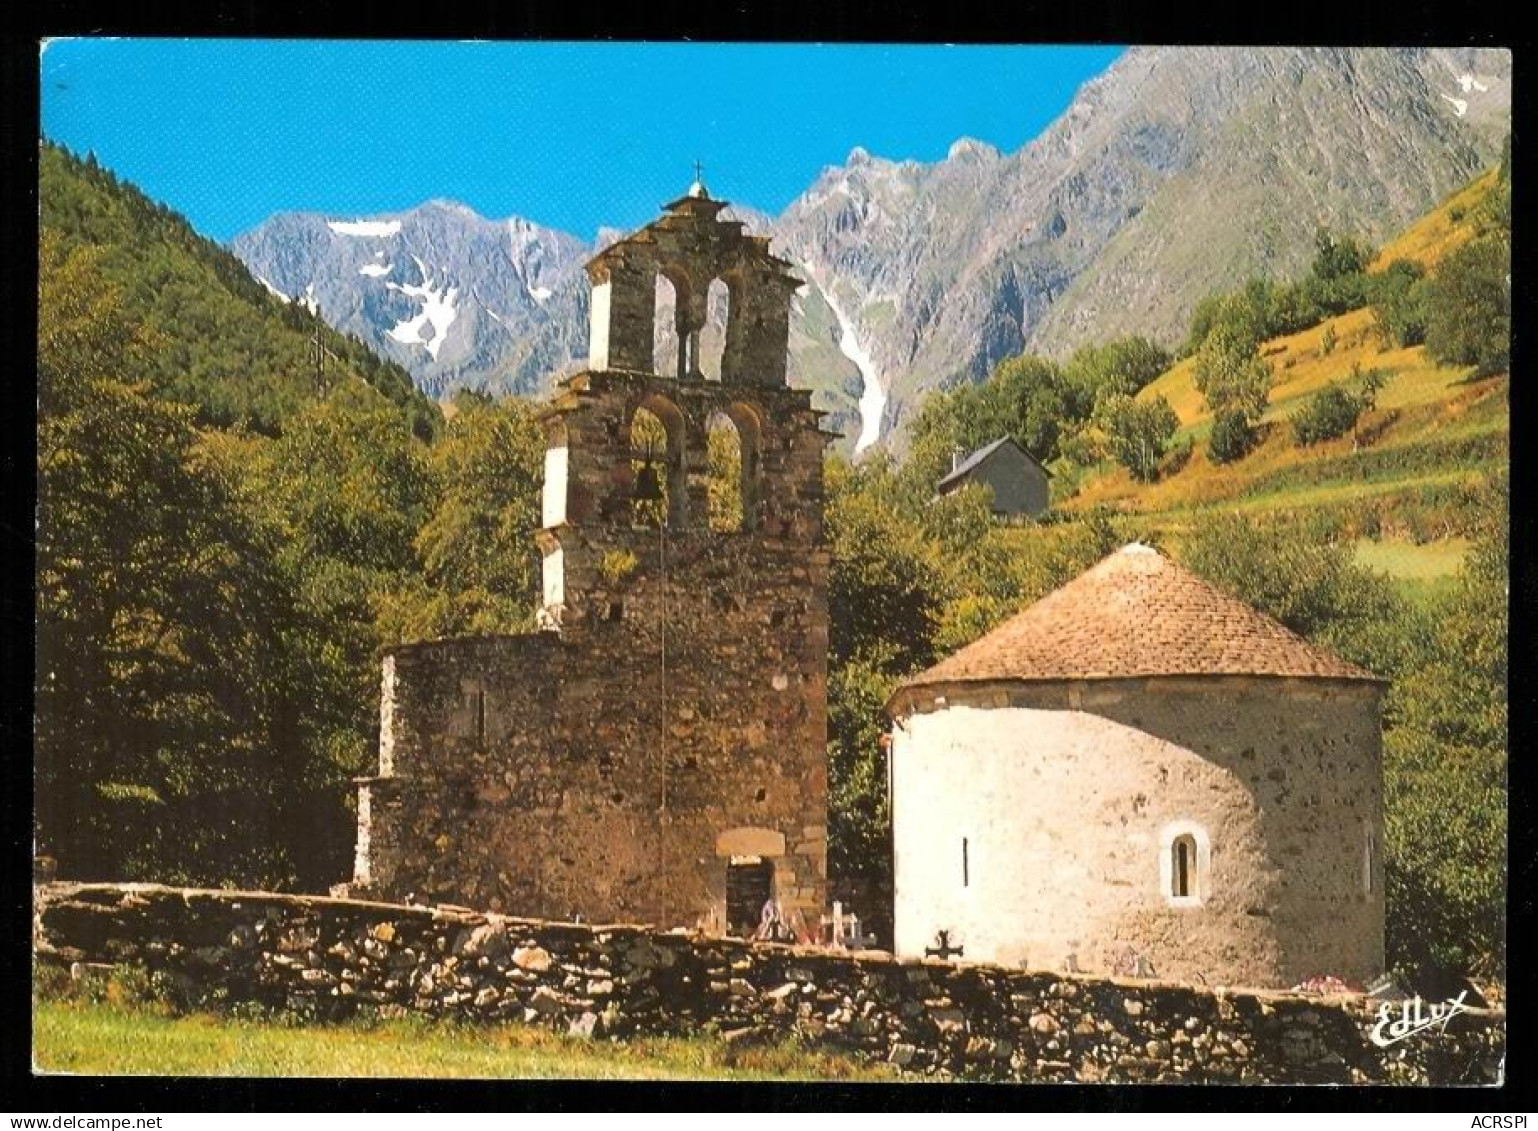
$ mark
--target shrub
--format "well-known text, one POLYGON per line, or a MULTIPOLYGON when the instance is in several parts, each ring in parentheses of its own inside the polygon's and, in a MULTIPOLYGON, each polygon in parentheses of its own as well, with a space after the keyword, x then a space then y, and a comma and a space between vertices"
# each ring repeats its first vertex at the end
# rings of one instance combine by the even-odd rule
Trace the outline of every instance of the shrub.
POLYGON ((611 550, 604 553, 599 564, 599 572, 604 581, 611 587, 618 585, 631 575, 638 567, 639 561, 635 554, 626 550, 611 550))
POLYGON ((1404 347, 1421 344, 1425 340, 1427 292, 1423 267, 1411 260, 1399 259, 1392 263, 1372 281, 1370 297, 1378 329, 1389 342, 1404 347))
POLYGON ((1232 462, 1248 454, 1258 442, 1259 430, 1246 413, 1233 409, 1220 412, 1215 419, 1208 441, 1209 459, 1218 464, 1232 462))
POLYGON ((1308 446, 1339 437, 1352 430, 1366 406, 1364 400, 1339 382, 1331 382, 1305 405, 1291 420, 1295 440, 1299 445, 1308 446))
POLYGON ((1332 353, 1337 343, 1337 336, 1335 328, 1333 324, 1327 325, 1321 338, 1321 354, 1326 356, 1332 353))

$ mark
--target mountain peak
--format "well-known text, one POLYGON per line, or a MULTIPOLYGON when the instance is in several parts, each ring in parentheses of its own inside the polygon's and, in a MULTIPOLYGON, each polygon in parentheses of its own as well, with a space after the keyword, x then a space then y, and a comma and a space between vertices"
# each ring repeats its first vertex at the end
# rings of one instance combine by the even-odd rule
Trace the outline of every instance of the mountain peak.
POLYGON ((947 152, 947 161, 971 161, 976 162, 998 160, 1001 154, 995 147, 986 142, 973 138, 964 136, 956 140, 947 152))
POLYGON ((448 198, 439 197, 431 199, 410 210, 415 213, 430 212, 446 213, 478 221, 486 220, 477 211, 459 201, 448 198))

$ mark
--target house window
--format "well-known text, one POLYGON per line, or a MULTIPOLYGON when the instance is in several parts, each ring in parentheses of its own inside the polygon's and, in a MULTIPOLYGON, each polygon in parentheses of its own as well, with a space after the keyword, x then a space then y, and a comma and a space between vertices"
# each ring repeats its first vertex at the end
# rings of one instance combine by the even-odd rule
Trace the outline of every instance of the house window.
POLYGON ((1191 821, 1177 821, 1165 826, 1160 835, 1159 873, 1161 894, 1166 904, 1173 907, 1196 907, 1205 903, 1210 894, 1211 852, 1209 840, 1205 829, 1191 821))

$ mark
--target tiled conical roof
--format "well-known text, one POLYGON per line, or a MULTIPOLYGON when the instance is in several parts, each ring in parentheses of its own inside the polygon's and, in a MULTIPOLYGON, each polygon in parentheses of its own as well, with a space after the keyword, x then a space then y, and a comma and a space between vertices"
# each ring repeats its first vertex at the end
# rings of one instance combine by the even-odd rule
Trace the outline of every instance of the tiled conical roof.
POLYGON ((1204 675, 1254 675, 1382 682, 1376 676, 1299 637, 1274 620, 1217 589, 1148 546, 1132 543, 942 662, 904 682, 903 688, 968 681, 1049 681, 1204 675))

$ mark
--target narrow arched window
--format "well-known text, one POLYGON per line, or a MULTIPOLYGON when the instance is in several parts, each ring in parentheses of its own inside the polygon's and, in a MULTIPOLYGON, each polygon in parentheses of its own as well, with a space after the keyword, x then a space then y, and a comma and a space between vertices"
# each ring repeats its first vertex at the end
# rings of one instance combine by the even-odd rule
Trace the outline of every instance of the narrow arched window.
POLYGON ((1195 907, 1204 904, 1210 894, 1211 849, 1206 831, 1197 823, 1182 820, 1166 825, 1160 835, 1159 875, 1161 896, 1168 905, 1176 907, 1195 907))
POLYGON ((685 355, 687 340, 681 340, 677 326, 679 304, 682 297, 674 280, 666 274, 659 273, 656 279, 654 306, 654 358, 653 371, 660 376, 679 377, 686 371, 687 362, 685 355))
POLYGON ((1376 849, 1375 840, 1375 834, 1373 829, 1370 825, 1365 829, 1363 868, 1363 886, 1365 894, 1372 895, 1374 891, 1374 878, 1376 849))
POLYGON ((678 408, 665 398, 650 397, 633 412, 631 427, 632 471, 631 519, 634 526, 655 527, 665 521, 674 529, 683 528, 686 518, 687 488, 684 469, 684 419, 678 408))
POLYGON ((1196 845, 1193 837, 1188 834, 1176 837, 1171 846, 1172 857, 1171 864, 1171 896, 1180 899, 1191 898, 1196 893, 1196 845))

